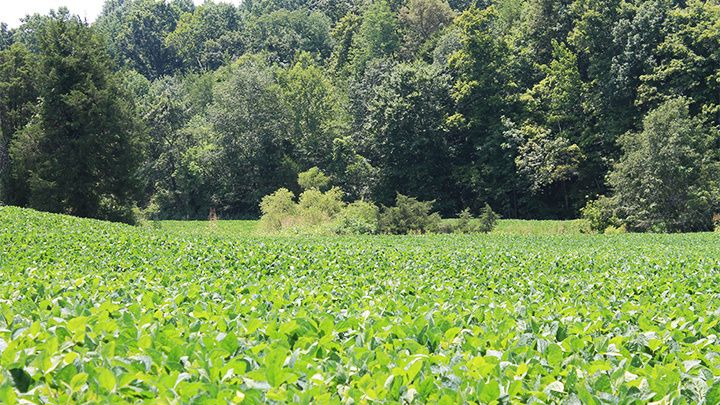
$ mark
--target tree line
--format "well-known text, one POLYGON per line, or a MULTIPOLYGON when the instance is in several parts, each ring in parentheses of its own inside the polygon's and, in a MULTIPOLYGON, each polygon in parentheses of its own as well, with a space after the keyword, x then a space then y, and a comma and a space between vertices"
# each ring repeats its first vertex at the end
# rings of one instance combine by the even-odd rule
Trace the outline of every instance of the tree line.
POLYGON ((720 6, 716 1, 652 0, 630 2, 617 0, 248 0, 237 6, 209 1, 196 8, 191 0, 106 0, 102 13, 91 26, 65 9, 28 16, 17 30, 0 25, 0 154, 10 158, 1 176, 0 197, 4 203, 83 216, 132 222, 134 207, 156 218, 205 218, 211 208, 224 218, 257 217, 261 198, 283 187, 299 196, 298 174, 317 166, 348 202, 361 199, 390 207, 399 193, 421 200, 435 200, 435 210, 452 217, 467 207, 476 214, 487 204, 505 218, 565 219, 579 217, 584 206, 599 228, 632 216, 634 229, 699 230, 707 227, 718 207, 718 184, 714 178, 720 147, 720 6), (693 189, 675 211, 692 210, 696 219, 672 227, 664 216, 651 220, 657 201, 671 204, 662 170, 652 165, 666 162, 675 186, 693 189))

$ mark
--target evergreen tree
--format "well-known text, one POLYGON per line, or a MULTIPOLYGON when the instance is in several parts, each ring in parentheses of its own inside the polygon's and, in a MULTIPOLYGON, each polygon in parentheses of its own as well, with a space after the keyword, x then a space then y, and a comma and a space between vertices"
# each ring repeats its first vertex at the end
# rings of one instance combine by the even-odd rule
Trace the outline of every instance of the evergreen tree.
POLYGON ((142 137, 133 102, 113 72, 113 66, 101 41, 86 24, 77 17, 64 13, 54 14, 38 38, 40 57, 38 77, 40 100, 37 115, 19 134, 10 151, 20 173, 29 180, 29 206, 36 209, 85 217, 128 222, 132 221, 132 200, 137 190, 136 171, 141 159, 142 137))
POLYGON ((0 179, 0 198, 5 204, 22 205, 27 204, 28 192, 27 180, 19 176, 10 163, 9 154, 9 147, 14 142, 16 135, 30 120, 35 113, 38 94, 38 89, 36 85, 36 56, 30 53, 23 43, 15 43, 10 49, 0 52, 0 172, 5 172, 0 179))
POLYGON ((12 45, 13 41, 12 34, 8 27, 6 23, 0 21, 0 51, 6 50, 12 45))

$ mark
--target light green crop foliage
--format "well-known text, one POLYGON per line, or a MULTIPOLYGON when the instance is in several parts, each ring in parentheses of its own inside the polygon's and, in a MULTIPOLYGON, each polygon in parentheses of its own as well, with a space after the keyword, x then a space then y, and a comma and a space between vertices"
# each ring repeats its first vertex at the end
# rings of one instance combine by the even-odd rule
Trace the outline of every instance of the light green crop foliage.
MULTIPOLYGON (((717 234, 535 235, 430 235, 422 237, 254 238, 236 234, 191 235, 38 212, 9 206, 0 208, 0 367, 0 403, 42 404, 142 404, 146 398, 161 398, 157 402, 182 404, 199 403, 340 403, 475 404, 531 402, 543 403, 622 404, 654 403, 718 405, 720 400, 718 343, 717 285, 720 281, 720 246, 717 234)), ((274 194, 277 201, 294 203, 286 190, 274 194)), ((368 209, 362 201, 352 209, 368 209)))

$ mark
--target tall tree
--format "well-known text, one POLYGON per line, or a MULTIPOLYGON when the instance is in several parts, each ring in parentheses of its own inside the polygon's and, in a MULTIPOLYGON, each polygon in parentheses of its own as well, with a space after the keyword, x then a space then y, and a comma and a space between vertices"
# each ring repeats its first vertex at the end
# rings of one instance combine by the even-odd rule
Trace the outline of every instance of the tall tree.
POLYGON ((585 148, 593 150, 595 146, 594 132, 588 130, 586 110, 588 99, 586 92, 587 85, 581 81, 577 57, 564 43, 558 43, 553 39, 553 59, 550 64, 538 66, 546 76, 523 96, 527 109, 532 117, 525 122, 520 130, 524 139, 519 142, 519 155, 516 159, 518 170, 530 180, 530 191, 538 197, 530 208, 534 211, 542 211, 542 216, 565 218, 575 217, 578 211, 585 203, 585 195, 597 195, 597 184, 602 184, 605 173, 603 169, 601 156, 593 155, 596 159, 589 162, 584 155, 585 148))
POLYGON ((16 43, 9 49, 0 52, 0 172, 4 172, 0 179, 0 196, 4 203, 14 205, 26 205, 28 200, 28 189, 27 180, 21 177, 11 164, 9 157, 9 150, 16 137, 17 132, 25 127, 37 110, 36 106, 38 94, 36 71, 37 58, 27 50, 24 44, 16 43))
POLYGON ((620 156, 619 148, 613 146, 614 139, 628 131, 640 129, 644 112, 649 108, 636 103, 638 89, 641 83, 641 78, 652 73, 657 64, 656 48, 663 42, 666 32, 668 11, 675 7, 672 0, 648 0, 636 6, 624 3, 619 17, 612 30, 617 48, 617 52, 610 67, 610 79, 604 101, 606 107, 605 118, 600 124, 609 133, 611 140, 603 145, 605 156, 615 158, 620 156))
POLYGON ((0 136, 7 141, 12 140, 15 133, 24 127, 29 121, 34 113, 38 95, 35 66, 37 62, 35 54, 30 53, 23 43, 15 43, 10 49, 0 52, 0 136))
POLYGON ((518 216, 517 192, 517 182, 515 166, 515 150, 504 147, 505 139, 503 135, 502 116, 514 114, 511 103, 511 97, 516 88, 510 85, 512 81, 507 68, 509 61, 509 44, 497 26, 497 12, 491 7, 483 10, 471 8, 456 21, 461 30, 462 49, 454 54, 449 63, 459 74, 452 92, 456 105, 456 113, 448 119, 449 124, 463 134, 462 142, 456 147, 457 155, 455 162, 454 175, 465 187, 464 198, 471 205, 479 207, 486 202, 502 211, 502 215, 509 217, 518 216))
POLYGON ((195 68, 201 71, 212 71, 240 56, 245 50, 245 41, 242 36, 243 21, 239 11, 232 4, 207 2, 196 9, 193 14, 185 13, 182 17, 174 31, 168 34, 165 41, 182 59, 185 69, 195 68))
POLYGON ((339 99, 335 89, 320 68, 313 63, 310 54, 304 53, 298 56, 297 61, 293 67, 278 72, 278 81, 293 145, 296 150, 296 162, 301 165, 303 171, 316 166, 325 171, 331 158, 331 152, 334 139, 340 136, 346 121, 344 111, 340 108, 339 99))
POLYGON ((318 59, 324 59, 330 56, 332 49, 332 43, 330 34, 331 20, 321 11, 310 11, 306 9, 300 9, 292 11, 281 9, 250 20, 246 28, 252 51, 257 52, 267 51, 272 62, 277 62, 288 66, 293 60, 296 54, 300 52, 308 52, 318 59))
POLYGON ((7 24, 3 22, 0 22, 0 51, 6 50, 11 46, 13 42, 12 33, 8 28, 7 24))
POLYGON ((400 9, 399 17, 398 18, 403 30, 403 45, 402 50, 403 56, 407 59, 413 59, 425 42, 429 40, 436 40, 435 36, 441 29, 450 25, 456 16, 456 14, 447 3, 440 0, 410 0, 408 5, 400 9))
POLYGON ((396 15, 392 12, 390 7, 386 1, 382 0, 371 3, 364 8, 362 15, 362 21, 353 54, 353 62, 357 72, 362 72, 365 68, 367 63, 375 59, 394 57, 400 49, 399 27, 396 15))
POLYGON ((30 191, 28 205, 33 208, 85 217, 132 222, 132 201, 138 186, 136 170, 140 162, 143 140, 132 99, 124 90, 113 70, 113 66, 101 41, 83 21, 66 13, 51 13, 51 20, 39 36, 40 61, 38 78, 40 102, 36 118, 21 131, 11 149, 11 156, 29 179, 30 191))
POLYGON ((258 205, 262 197, 271 193, 279 188, 292 186, 296 181, 298 171, 288 156, 292 151, 280 90, 272 70, 258 56, 245 56, 231 66, 229 78, 215 86, 212 104, 209 109, 209 118, 218 137, 218 144, 220 148, 219 163, 217 176, 221 179, 219 187, 215 194, 216 208, 226 215, 239 215, 258 212, 258 205))
POLYGON ((374 142, 374 150, 370 162, 379 169, 380 176, 375 193, 378 202, 388 205, 392 204, 398 192, 424 200, 437 200, 436 207, 450 216, 463 208, 459 202, 454 200, 455 185, 452 176, 452 134, 446 123, 446 119, 451 110, 453 103, 450 93, 452 85, 450 77, 438 66, 416 62, 412 64, 400 64, 394 67, 377 88, 377 92, 369 107, 365 125, 374 142))
POLYGON ((30 51, 34 53, 39 53, 38 44, 39 34, 41 33, 52 19, 52 14, 66 14, 70 11, 65 7, 60 7, 57 12, 51 9, 51 15, 42 15, 36 13, 31 15, 27 15, 21 19, 22 23, 19 27, 13 30, 13 41, 22 43, 27 46, 30 51))
POLYGON ((643 121, 643 131, 636 133, 629 133, 620 138, 624 154, 608 177, 608 181, 614 192, 611 198, 604 200, 604 204, 631 229, 641 231, 662 231, 669 232, 706 231, 712 229, 712 217, 720 208, 720 139, 717 128, 703 126, 701 120, 689 116, 689 99, 678 98, 667 101, 648 114, 643 121))
POLYGON ((180 129, 186 125, 190 118, 189 107, 187 103, 187 97, 179 80, 173 77, 164 77, 153 82, 147 95, 143 97, 141 106, 142 116, 149 130, 149 138, 146 164, 143 170, 144 177, 147 182, 146 191, 156 195, 160 195, 163 199, 164 203, 161 209, 166 209, 171 206, 180 212, 186 212, 188 208, 182 206, 182 193, 177 183, 176 173, 179 167, 179 162, 186 146, 180 135, 180 129))
POLYGON ((336 23, 331 32, 331 35, 336 44, 332 56, 332 65, 338 73, 347 72, 346 68, 351 61, 352 54, 355 44, 355 37, 359 32, 362 20, 359 15, 352 13, 348 13, 336 23))
POLYGON ((132 4, 128 12, 122 14, 121 26, 116 38, 117 44, 118 59, 122 65, 136 70, 151 80, 172 73, 180 67, 180 60, 175 51, 165 43, 166 36, 175 30, 181 15, 181 10, 176 6, 163 0, 141 0, 132 4))
POLYGON ((720 5, 713 2, 691 1, 686 8, 673 9, 668 13, 668 32, 663 42, 658 46, 656 53, 659 63, 650 74, 643 76, 638 98, 640 102, 651 106, 679 96, 691 98, 690 110, 693 115, 704 112, 710 116, 716 125, 720 124, 720 54, 720 5))

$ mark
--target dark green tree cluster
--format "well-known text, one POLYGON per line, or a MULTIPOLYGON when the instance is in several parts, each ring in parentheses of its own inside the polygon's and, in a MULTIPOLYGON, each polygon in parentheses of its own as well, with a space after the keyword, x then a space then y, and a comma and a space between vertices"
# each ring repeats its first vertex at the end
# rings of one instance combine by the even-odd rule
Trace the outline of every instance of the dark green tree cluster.
POLYGON ((125 90, 121 79, 113 70, 113 64, 102 43, 86 23, 62 10, 52 14, 38 29, 34 47, 36 54, 30 53, 22 42, 14 43, 10 49, 0 53, 2 100, 0 122, 10 158, 10 167, 3 172, 2 196, 6 203, 79 216, 129 222, 133 220, 132 207, 139 186, 136 169, 142 160, 144 146, 141 127, 131 95, 125 90))
POLYGON ((65 45, 50 43, 56 24, 83 26, 75 16, 29 15, 18 29, 0 28, 0 124, 4 148, 9 151, 10 165, 2 174, 2 202, 79 214, 118 218, 97 213, 134 204, 157 218, 205 218, 211 208, 224 218, 258 216, 261 198, 283 187, 299 196, 298 174, 317 166, 349 201, 360 199, 391 207, 398 193, 429 202, 445 217, 467 208, 477 216, 488 203, 504 218, 576 218, 582 207, 602 196, 621 205, 600 210, 634 229, 692 230, 704 228, 710 214, 717 211, 717 182, 691 179, 711 179, 717 157, 720 115, 720 5, 713 2, 662 0, 486 0, 481 2, 434 0, 251 0, 237 6, 209 1, 196 8, 190 0, 108 0, 93 26, 67 30, 78 37, 65 45), (699 211, 677 205, 670 216, 689 215, 703 220, 655 220, 640 207, 629 207, 651 183, 667 185, 677 175, 690 188, 682 192, 699 211), (640 136, 678 150, 665 160, 675 169, 663 174, 637 162, 657 160, 640 136), (669 114, 670 105, 688 127, 679 132, 652 123, 669 114), (86 192, 98 198, 82 199, 93 208, 69 208, 86 192), (56 69, 69 64, 81 71, 74 79, 56 69), (66 111, 71 108, 86 112, 86 118, 66 111), (96 135, 107 144, 90 142, 96 135))

